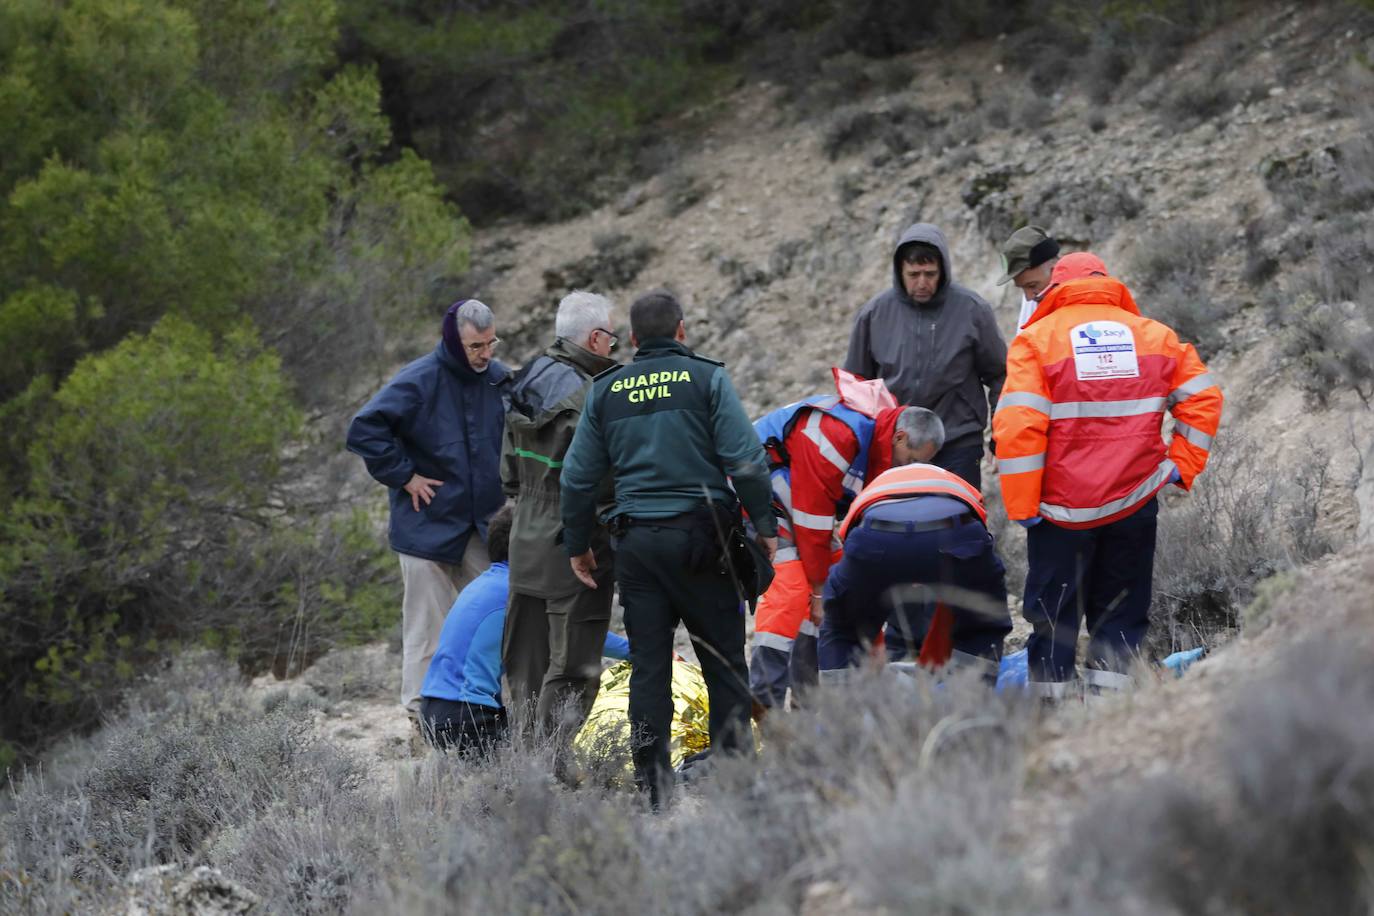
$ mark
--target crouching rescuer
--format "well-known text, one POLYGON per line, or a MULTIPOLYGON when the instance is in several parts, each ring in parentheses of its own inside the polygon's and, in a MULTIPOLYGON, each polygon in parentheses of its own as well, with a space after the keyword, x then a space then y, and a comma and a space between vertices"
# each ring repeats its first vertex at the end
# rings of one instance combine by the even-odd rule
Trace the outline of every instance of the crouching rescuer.
MULTIPOLYGON (((1007 607, 1004 568, 994 549, 981 493, 960 476, 930 464, 918 463, 892 468, 872 479, 851 506, 838 532, 845 553, 831 570, 823 591, 824 617, 819 636, 818 656, 823 683, 831 673, 859 665, 875 644, 885 621, 894 616, 902 620, 907 632, 921 635, 918 663, 931 669, 950 665, 976 668, 990 684, 996 680, 1004 638, 1012 629, 1007 607)), ((920 434, 912 436, 911 448, 926 456, 938 451, 944 435, 938 417, 931 415, 920 434)))
POLYGON ((1076 675, 1075 660, 1080 621, 1086 617, 1089 636, 1084 682, 1093 687, 1118 688, 1130 683, 1125 671, 1148 631, 1159 490, 1171 482, 1187 491, 1205 466, 1222 415, 1223 397, 1195 350, 1166 325, 1142 316, 1127 286, 1110 276, 1102 261, 1088 252, 1063 257, 1052 271, 1051 286, 1009 351, 1007 381, 993 421, 999 473, 1007 516, 1028 529, 1028 564, 1023 613, 1034 629, 1027 646, 1031 689, 1044 697, 1059 697, 1076 675), (1161 435, 1165 410, 1176 420, 1167 444, 1161 435))
POLYGON ((836 392, 807 398, 775 410, 754 423, 769 459, 774 513, 778 518, 779 542, 773 582, 759 603, 750 664, 751 689, 756 702, 766 710, 783 704, 789 687, 801 691, 817 680, 816 638, 821 617, 822 589, 831 568, 841 555, 834 529, 867 480, 892 467, 930 459, 941 446, 930 433, 941 424, 934 412, 918 407, 901 408, 881 380, 864 380, 835 368, 836 392))

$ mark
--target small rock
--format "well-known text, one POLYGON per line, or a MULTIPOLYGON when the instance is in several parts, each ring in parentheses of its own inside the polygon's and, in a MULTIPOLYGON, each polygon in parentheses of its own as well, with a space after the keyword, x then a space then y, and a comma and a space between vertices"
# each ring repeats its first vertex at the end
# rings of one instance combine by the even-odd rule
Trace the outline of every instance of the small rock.
POLYGON ((201 865, 186 873, 178 866, 170 864, 141 869, 130 875, 127 880, 129 895, 125 912, 130 916, 230 916, 248 913, 259 907, 261 900, 258 896, 225 876, 217 869, 201 865))
POLYGON ((802 916, 812 916, 812 914, 827 914, 854 910, 854 902, 844 886, 835 881, 820 881, 811 884, 806 889, 800 910, 802 916))
POLYGON ((622 215, 628 214, 641 205, 646 197, 646 186, 642 184, 631 188, 620 198, 616 208, 618 213, 622 215))
POLYGON ((1060 775, 1070 775, 1078 770, 1080 762, 1078 757, 1071 752, 1061 749, 1054 754, 1047 763, 1051 772, 1060 775))

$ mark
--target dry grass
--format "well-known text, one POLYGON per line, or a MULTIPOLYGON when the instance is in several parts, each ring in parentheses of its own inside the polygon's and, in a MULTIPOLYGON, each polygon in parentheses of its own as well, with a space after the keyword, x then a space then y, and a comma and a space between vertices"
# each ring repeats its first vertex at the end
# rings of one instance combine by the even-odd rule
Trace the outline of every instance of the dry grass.
MULTIPOLYGON (((1031 838, 1048 848, 1049 880, 1020 866, 1017 802, 1025 793, 1027 755, 1048 735, 1084 727, 1092 717, 1067 715, 1046 731, 1041 708, 958 679, 945 683, 869 671, 816 695, 811 708, 769 720, 758 760, 725 760, 680 792, 670 813, 655 816, 632 791, 596 779, 572 789, 553 779, 549 747, 528 743, 505 747, 484 766, 437 755, 399 765, 394 785, 376 792, 358 780, 361 762, 311 736, 311 703, 288 698, 265 715, 225 668, 204 657, 184 661, 131 704, 131 711, 45 776, 32 775, 12 787, 0 824, 0 908, 8 912, 88 911, 122 899, 124 879, 137 867, 162 862, 211 865, 262 897, 269 913, 456 912, 833 912, 1024 913, 1043 912, 1362 912, 1374 901, 1366 865, 1374 840, 1373 670, 1367 640, 1326 640, 1297 647, 1228 702, 1215 734, 1196 721, 1192 741, 1214 744, 1221 777, 1202 783, 1179 771, 1105 784, 1065 832, 1031 838)), ((1129 736, 1115 753, 1131 754, 1129 736)))

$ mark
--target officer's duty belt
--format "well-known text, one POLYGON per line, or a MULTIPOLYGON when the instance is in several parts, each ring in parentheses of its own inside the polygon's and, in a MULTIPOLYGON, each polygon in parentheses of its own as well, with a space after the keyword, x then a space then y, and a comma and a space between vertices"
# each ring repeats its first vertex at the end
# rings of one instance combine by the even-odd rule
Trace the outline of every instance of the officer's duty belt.
POLYGON ((656 526, 686 530, 690 530, 698 523, 694 512, 690 511, 679 515, 662 518, 638 518, 623 516, 625 527, 656 526))
POLYGON ((976 517, 973 512, 965 512, 958 515, 946 518, 922 522, 896 521, 878 518, 864 518, 863 527, 872 530, 887 532, 908 533, 916 533, 958 527, 973 522, 976 517))

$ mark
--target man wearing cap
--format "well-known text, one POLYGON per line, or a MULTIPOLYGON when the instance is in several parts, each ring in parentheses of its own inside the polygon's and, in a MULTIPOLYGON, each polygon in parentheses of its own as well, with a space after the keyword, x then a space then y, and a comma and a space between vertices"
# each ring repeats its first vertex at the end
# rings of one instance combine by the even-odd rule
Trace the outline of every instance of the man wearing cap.
POLYGON ((892 254, 892 285, 869 300, 856 314, 843 369, 867 379, 881 378, 900 404, 926 408, 939 416, 946 432, 946 443, 930 462, 958 474, 977 488, 981 486, 982 436, 1004 380, 1006 347, 989 304, 973 291, 954 282, 949 248, 943 233, 932 224, 919 223, 909 226, 898 238, 892 254))
POLYGON ((1060 245, 1040 226, 1028 225, 1015 230, 1001 248, 1004 272, 997 285, 1013 282, 1023 297, 1017 324, 1018 330, 1024 328, 1039 302, 1040 298, 1049 287, 1051 274, 1059 259, 1060 245))
POLYGON ((401 702, 413 722, 418 722, 421 687, 448 611, 461 589, 489 566, 484 544, 487 521, 504 503, 499 468, 509 371, 493 354, 497 343, 493 314, 485 304, 472 298, 454 303, 443 316, 441 341, 432 352, 407 365, 364 405, 349 425, 346 448, 362 457, 371 476, 390 489, 389 545, 399 556, 403 582, 401 702))
POLYGON ((1128 686, 1126 671, 1148 630, 1159 490, 1170 482, 1187 491, 1206 464, 1223 409, 1223 396, 1194 349, 1166 325, 1142 316, 1127 287, 1109 274, 1101 259, 1087 252, 1063 257, 1053 269, 1050 287, 1010 348, 1006 384, 993 421, 998 467, 1007 516, 1028 529, 1028 566, 1022 612, 1034 630, 1027 645, 1030 688, 1042 697, 1059 698, 1076 676, 1075 660, 1080 621, 1085 619, 1090 636, 1083 682, 1096 689, 1128 686), (1166 409, 1175 421, 1167 443, 1161 434, 1166 409))

